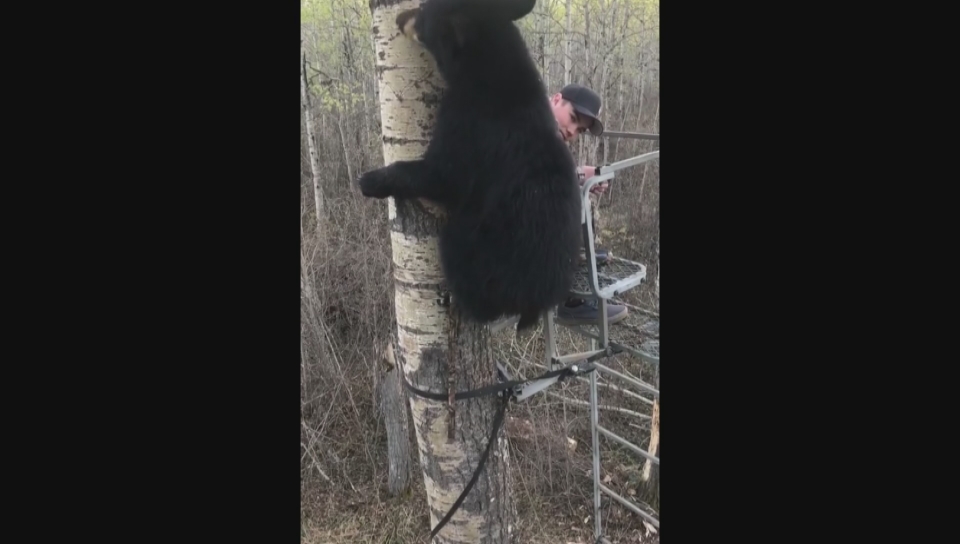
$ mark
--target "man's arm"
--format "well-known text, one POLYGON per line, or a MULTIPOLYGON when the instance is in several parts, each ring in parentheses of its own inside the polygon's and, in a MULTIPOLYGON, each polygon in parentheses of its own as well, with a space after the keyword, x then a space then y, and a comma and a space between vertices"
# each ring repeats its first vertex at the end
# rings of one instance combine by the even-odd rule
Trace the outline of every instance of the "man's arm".
MULTIPOLYGON (((578 179, 581 186, 588 179, 596 175, 596 167, 587 165, 577 168, 578 179)), ((595 194, 601 194, 605 192, 608 186, 608 182, 602 182, 592 187, 591 192, 595 194)))

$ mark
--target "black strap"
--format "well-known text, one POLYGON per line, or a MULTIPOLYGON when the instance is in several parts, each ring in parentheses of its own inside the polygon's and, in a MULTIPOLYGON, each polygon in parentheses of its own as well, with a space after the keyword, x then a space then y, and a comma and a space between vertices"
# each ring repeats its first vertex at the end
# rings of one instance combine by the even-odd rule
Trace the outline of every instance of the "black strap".
POLYGON ((478 479, 481 472, 488 458, 493 444, 497 438, 498 432, 503 423, 506 407, 509 402, 510 396, 505 394, 502 398, 498 406, 493 425, 493 430, 487 444, 486 448, 479 461, 477 468, 472 477, 456 501, 452 506, 444 517, 431 532, 430 539, 431 541, 447 523, 455 512, 460 506, 478 479))
MULTIPOLYGON (((456 393, 453 397, 457 400, 461 400, 499 393, 501 391, 509 389, 526 383, 543 379, 548 379, 557 376, 563 376, 574 373, 570 367, 567 367, 549 371, 535 378, 523 380, 515 380, 502 382, 486 386, 469 391, 456 393)), ((445 393, 436 393, 422 390, 415 387, 407 381, 405 374, 401 373, 405 387, 416 395, 433 400, 446 401, 449 399, 449 395, 445 393)))
MULTIPOLYGON (((493 444, 496 440, 499 430, 503 423, 506 407, 513 395, 512 388, 529 382, 558 376, 562 378, 574 372, 569 366, 561 369, 549 371, 536 378, 525 380, 515 380, 502 382, 469 391, 457 393, 453 396, 457 400, 461 400, 508 391, 508 394, 502 395, 493 424, 493 429, 484 452, 472 477, 458 498, 444 517, 431 532, 430 540, 432 540, 449 521, 460 506, 476 482, 488 458, 493 444)), ((406 378, 405 374, 400 372, 405 387, 415 394, 432 400, 445 401, 449 400, 449 394, 435 393, 419 389, 410 384, 406 378)))

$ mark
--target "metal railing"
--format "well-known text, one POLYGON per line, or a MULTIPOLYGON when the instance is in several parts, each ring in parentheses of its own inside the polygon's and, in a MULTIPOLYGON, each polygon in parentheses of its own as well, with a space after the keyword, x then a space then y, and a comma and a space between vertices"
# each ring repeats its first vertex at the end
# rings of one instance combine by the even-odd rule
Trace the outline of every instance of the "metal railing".
POLYGON ((626 132, 604 131, 601 137, 605 138, 608 137, 617 138, 638 139, 659 141, 659 134, 636 133, 630 132, 626 132))
MULTIPOLYGON (((637 355, 644 361, 651 364, 659 365, 659 353, 655 356, 641 349, 611 341, 607 309, 608 303, 611 298, 640 285, 646 277, 646 267, 641 264, 623 260, 622 270, 627 270, 631 273, 623 277, 600 271, 597 262, 589 197, 591 189, 599 183, 614 180, 618 171, 659 159, 659 149, 597 168, 597 175, 585 181, 582 188, 583 213, 582 217, 588 291, 580 290, 574 294, 597 299, 599 308, 598 334, 592 334, 575 325, 569 328, 591 339, 591 350, 606 350, 609 356, 624 351, 637 355)), ((633 501, 620 495, 603 483, 600 470, 600 436, 626 448, 649 462, 659 466, 659 458, 600 424, 599 417, 598 372, 614 378, 647 394, 659 399, 659 389, 598 362, 594 362, 596 369, 589 378, 593 466, 595 540, 601 542, 608 542, 603 536, 601 514, 601 495, 606 495, 639 516, 653 527, 659 529, 659 518, 645 511, 633 501)), ((545 317, 545 340, 547 344, 547 358, 557 357, 553 314, 549 311, 545 317)), ((601 137, 659 140, 659 134, 628 133, 607 131, 601 137)))
MULTIPOLYGON (((646 277, 646 268, 643 264, 616 257, 608 257, 602 269, 597 262, 589 194, 592 188, 599 183, 614 180, 618 171, 659 159, 659 149, 597 168, 597 174, 584 182, 581 195, 583 211, 581 217, 586 264, 580 272, 570 295, 598 300, 599 312, 598 334, 593 334, 576 325, 563 325, 571 330, 591 340, 590 352, 561 355, 557 349, 554 314, 556 310, 544 312, 545 368, 552 370, 559 365, 590 361, 594 368, 589 377, 589 387, 593 466, 595 542, 609 542, 603 535, 600 512, 601 496, 605 494, 659 530, 659 518, 645 511, 639 505, 603 484, 600 471, 600 436, 624 447, 651 463, 659 466, 660 458, 599 424, 598 373, 603 373, 654 397, 657 401, 652 401, 624 388, 603 384, 652 404, 659 401, 659 387, 640 381, 595 360, 624 352, 632 353, 648 364, 659 365, 659 350, 655 356, 642 349, 611 340, 607 307, 610 299, 640 285, 646 277)), ((659 140, 659 134, 615 132, 607 131, 601 137, 659 140)), ((517 322, 520 316, 511 316, 491 325, 491 331, 498 331, 517 322)), ((533 384, 523 398, 552 386, 556 379, 533 384)))

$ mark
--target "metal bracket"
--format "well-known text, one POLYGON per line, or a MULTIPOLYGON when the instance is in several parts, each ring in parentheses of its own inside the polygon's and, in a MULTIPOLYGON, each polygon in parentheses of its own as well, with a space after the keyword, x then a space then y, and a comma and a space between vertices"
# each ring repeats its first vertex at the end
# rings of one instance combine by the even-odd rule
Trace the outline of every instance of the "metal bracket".
MULTIPOLYGON (((562 376, 555 376, 553 377, 534 381, 515 387, 515 398, 517 402, 521 402, 527 398, 552 386, 560 380, 562 376)), ((594 371, 596 367, 593 363, 587 362, 583 362, 569 366, 572 375, 576 376, 588 373, 594 371)))

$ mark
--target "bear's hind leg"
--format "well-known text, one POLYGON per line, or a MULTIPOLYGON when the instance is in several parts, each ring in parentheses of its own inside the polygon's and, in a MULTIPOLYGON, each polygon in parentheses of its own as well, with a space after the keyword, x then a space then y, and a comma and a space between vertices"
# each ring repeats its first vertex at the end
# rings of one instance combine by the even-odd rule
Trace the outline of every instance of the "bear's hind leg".
POLYGON ((527 311, 520 314, 520 318, 516 326, 518 334, 531 328, 537 325, 541 317, 541 313, 537 311, 527 311))

